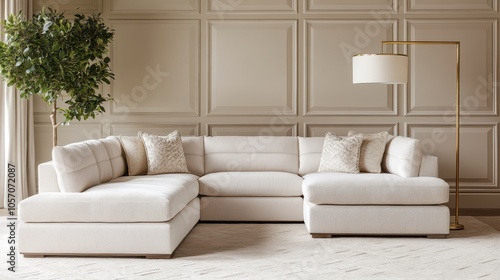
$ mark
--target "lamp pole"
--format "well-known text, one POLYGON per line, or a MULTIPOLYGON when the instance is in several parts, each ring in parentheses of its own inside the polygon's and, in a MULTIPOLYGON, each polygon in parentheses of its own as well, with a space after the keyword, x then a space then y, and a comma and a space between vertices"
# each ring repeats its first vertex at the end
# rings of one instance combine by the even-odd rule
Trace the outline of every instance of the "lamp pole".
POLYGON ((455 178, 455 217, 454 221, 450 223, 450 230, 460 230, 465 229, 463 225, 459 223, 459 194, 460 190, 459 185, 459 158, 460 136, 460 41, 382 41, 382 52, 384 52, 384 46, 387 45, 456 45, 456 102, 455 106, 456 112, 455 128, 456 132, 455 143, 455 167, 456 171, 455 178))

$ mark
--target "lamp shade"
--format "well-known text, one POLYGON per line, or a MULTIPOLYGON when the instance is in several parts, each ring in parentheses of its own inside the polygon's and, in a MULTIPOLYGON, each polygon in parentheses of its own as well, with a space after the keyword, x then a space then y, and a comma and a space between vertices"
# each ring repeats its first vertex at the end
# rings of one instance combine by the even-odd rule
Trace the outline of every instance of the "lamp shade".
POLYGON ((390 84, 398 84, 407 83, 408 62, 408 58, 406 55, 394 54, 364 54, 360 55, 353 56, 353 84, 367 83, 390 84))

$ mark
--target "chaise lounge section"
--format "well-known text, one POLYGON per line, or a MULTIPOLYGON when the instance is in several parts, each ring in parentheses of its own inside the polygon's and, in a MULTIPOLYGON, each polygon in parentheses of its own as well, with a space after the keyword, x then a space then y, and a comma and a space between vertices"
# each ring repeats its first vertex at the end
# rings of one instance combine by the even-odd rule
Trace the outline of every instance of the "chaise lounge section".
POLYGON ((422 154, 418 144, 418 140, 405 137, 391 137, 387 143, 382 161, 383 173, 362 173, 354 174, 326 172, 322 173, 315 172, 318 170, 324 141, 322 137, 312 138, 305 138, 299 137, 301 166, 300 175, 304 177, 303 189, 304 197, 304 216, 306 227, 313 237, 330 237, 334 235, 423 235, 434 238, 445 237, 449 232, 449 209, 443 205, 449 198, 449 185, 441 179, 437 178, 437 158, 422 154))
POLYGON ((149 258, 170 258, 175 249, 199 220, 200 214, 198 175, 203 173, 203 137, 183 137, 183 146, 188 168, 193 174, 172 174, 125 176, 126 170, 125 154, 117 137, 109 137, 101 140, 90 140, 55 148, 54 157, 67 164, 58 168, 66 171, 57 178, 55 162, 44 163, 39 166, 39 187, 40 193, 22 201, 19 206, 19 251, 26 257, 42 257, 46 255, 93 256, 143 256, 149 258), (58 181, 68 182, 64 187, 59 186, 58 181))

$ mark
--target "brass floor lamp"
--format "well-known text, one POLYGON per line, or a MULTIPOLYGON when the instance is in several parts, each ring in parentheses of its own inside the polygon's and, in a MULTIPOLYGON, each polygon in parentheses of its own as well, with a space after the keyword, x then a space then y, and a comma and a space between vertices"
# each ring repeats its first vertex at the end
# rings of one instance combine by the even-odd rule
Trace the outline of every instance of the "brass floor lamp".
POLYGON ((456 119, 455 123, 456 129, 456 152, 455 165, 456 169, 455 188, 455 220, 450 223, 450 230, 459 230, 464 229, 463 225, 459 223, 459 158, 460 136, 460 42, 456 41, 382 41, 382 54, 361 54, 353 57, 353 84, 364 83, 393 84, 406 84, 408 75, 408 55, 388 53, 383 53, 385 45, 456 45, 456 108, 456 119))

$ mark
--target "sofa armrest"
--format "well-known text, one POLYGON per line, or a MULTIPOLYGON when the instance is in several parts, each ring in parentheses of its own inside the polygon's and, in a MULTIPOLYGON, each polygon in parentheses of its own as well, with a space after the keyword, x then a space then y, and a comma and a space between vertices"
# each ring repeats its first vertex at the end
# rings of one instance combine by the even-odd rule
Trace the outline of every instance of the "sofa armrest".
POLYGON ((56 172, 54 165, 52 161, 42 163, 38 165, 38 189, 39 193, 48 192, 60 192, 60 190, 58 184, 56 172))
POLYGON ((425 155, 425 153, 422 157, 419 173, 420 178, 421 177, 438 177, 438 158, 435 156, 429 155, 425 155))

